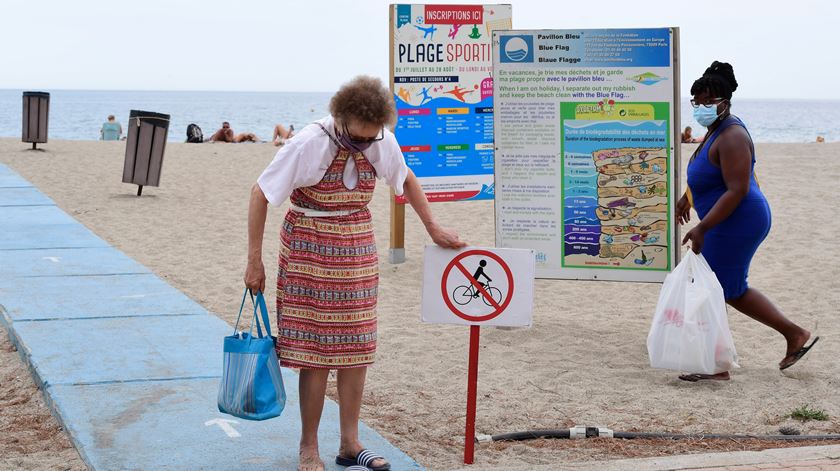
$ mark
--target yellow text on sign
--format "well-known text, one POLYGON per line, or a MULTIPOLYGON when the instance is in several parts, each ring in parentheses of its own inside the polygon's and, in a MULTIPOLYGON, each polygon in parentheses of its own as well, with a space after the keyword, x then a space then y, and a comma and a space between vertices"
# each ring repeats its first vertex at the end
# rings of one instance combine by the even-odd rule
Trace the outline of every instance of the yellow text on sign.
POLYGON ((469 114, 469 108, 440 108, 437 110, 437 114, 442 115, 456 115, 469 114))
POLYGON ((609 104, 601 105, 596 104, 588 105, 577 105, 575 112, 575 119, 582 120, 654 120, 654 109, 652 105, 648 104, 622 104, 618 103, 611 106, 609 104))

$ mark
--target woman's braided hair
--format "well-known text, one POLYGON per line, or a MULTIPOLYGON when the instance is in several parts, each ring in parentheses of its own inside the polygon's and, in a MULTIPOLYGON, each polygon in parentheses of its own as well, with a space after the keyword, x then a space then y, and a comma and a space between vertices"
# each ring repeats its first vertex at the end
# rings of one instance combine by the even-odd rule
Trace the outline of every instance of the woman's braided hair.
POLYGON ((714 61, 706 70, 703 75, 693 83, 690 92, 693 96, 703 92, 708 92, 714 97, 718 97, 727 99, 731 99, 733 93, 737 88, 738 84, 735 78, 733 68, 729 63, 714 61))

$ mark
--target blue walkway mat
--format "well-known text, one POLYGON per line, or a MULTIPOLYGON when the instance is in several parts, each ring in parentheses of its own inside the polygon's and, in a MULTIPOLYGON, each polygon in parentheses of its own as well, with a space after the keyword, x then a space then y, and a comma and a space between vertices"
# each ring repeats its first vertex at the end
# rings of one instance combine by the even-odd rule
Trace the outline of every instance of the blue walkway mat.
POLYGON ((32 187, 32 184, 4 165, 0 165, 0 188, 11 188, 32 187))
POLYGON ((129 317, 18 322, 13 323, 18 344, 28 347, 24 351, 29 363, 43 384, 85 384, 164 379, 221 377, 221 355, 219 342, 226 332, 229 336, 233 329, 217 317, 204 313, 197 315, 179 316, 129 317))
MULTIPOLYGON (((0 258, 0 278, 15 277, 31 277, 48 276, 52 277, 90 275, 112 275, 150 273, 148 269, 126 256, 121 252, 111 247, 95 248, 22 249, 10 250, 4 250, 0 258)), ((45 240, 52 236, 42 234, 40 238, 30 239, 30 246, 39 247, 45 244, 45 240)))
POLYGON ((9 321, 104 318, 196 314, 206 314, 206 310, 152 273, 129 275, 98 275, 63 277, 12 277, 0 278, 0 302, 6 306, 9 321))
MULTIPOLYGON (((137 469, 150 470, 296 470, 300 426, 296 373, 283 369, 288 400, 282 417, 262 422, 249 422, 219 413, 215 404, 222 363, 222 338, 232 332, 232 327, 87 230, 10 169, 0 163, 0 319, 43 391, 48 403, 88 465, 95 470, 137 469)), ((338 405, 327 399, 319 433, 322 457, 329 471, 342 470, 332 460, 339 446, 338 405)), ((388 458, 394 471, 422 469, 418 464, 370 428, 361 423, 361 441, 388 458)))
POLYGON ((44 195, 34 187, 0 187, 0 207, 13 206, 22 206, 55 205, 52 200, 44 195))

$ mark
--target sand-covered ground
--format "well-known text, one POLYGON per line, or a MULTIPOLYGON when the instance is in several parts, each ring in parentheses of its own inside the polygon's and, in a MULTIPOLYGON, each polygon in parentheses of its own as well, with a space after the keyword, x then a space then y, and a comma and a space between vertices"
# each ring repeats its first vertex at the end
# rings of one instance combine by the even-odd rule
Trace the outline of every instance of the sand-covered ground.
MULTIPOLYGON (((804 361, 783 375, 776 367, 786 347, 780 334, 730 309, 730 322, 742 366, 729 382, 685 384, 673 373, 649 368, 645 343, 660 284, 536 280, 534 328, 510 330, 483 328, 478 391, 477 433, 487 434, 566 427, 576 424, 600 425, 623 431, 775 433, 781 425, 794 425, 805 433, 840 433, 840 327, 840 272, 838 190, 840 178, 840 144, 759 144, 757 173, 773 210, 773 229, 754 259, 749 283, 771 297, 784 312, 807 329, 817 327, 822 339, 804 361), (805 405, 827 412, 829 421, 798 422, 788 417, 793 409, 805 405)), ((124 143, 52 141, 42 146, 47 152, 29 152, 17 139, 0 139, 0 161, 20 173, 88 228, 230 323, 235 319, 245 266, 247 204, 250 187, 277 150, 269 144, 168 144, 160 188, 147 187, 141 199, 134 196, 137 187, 121 183, 124 143)), ((468 329, 459 326, 425 325, 419 321, 423 245, 431 242, 411 209, 407 209, 406 264, 388 264, 388 188, 379 184, 372 206, 380 255, 381 284, 378 360, 370 371, 362 412, 362 419, 430 470, 454 469, 461 464, 465 411, 468 329)), ((79 469, 83 466, 45 407, 16 354, 5 339, 0 347, 0 467, 15 469, 79 469)), ((769 447, 768 443, 640 443, 540 441, 477 447, 475 469, 674 453, 769 447)), ((455 228, 474 246, 494 246, 493 202, 437 203, 432 208, 442 224, 455 228)), ((274 208, 269 215, 264 250, 269 286, 274 285, 278 230, 285 208, 274 208)), ((686 159, 694 146, 685 146, 686 159)))

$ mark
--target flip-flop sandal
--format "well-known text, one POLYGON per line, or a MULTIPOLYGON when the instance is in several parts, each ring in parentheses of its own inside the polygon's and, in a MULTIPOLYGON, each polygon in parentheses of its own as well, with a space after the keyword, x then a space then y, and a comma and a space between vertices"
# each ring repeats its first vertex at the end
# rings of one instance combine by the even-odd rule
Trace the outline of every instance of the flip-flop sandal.
POLYGON ((345 468, 345 471, 370 471, 370 469, 364 466, 354 465, 349 467, 345 468))
POLYGON ((367 449, 362 449, 355 458, 352 458, 340 456, 336 456, 336 464, 349 467, 356 466, 361 466, 372 471, 390 471, 391 467, 390 463, 386 463, 383 465, 376 467, 372 466, 372 463, 377 460, 384 460, 385 458, 367 449))
POLYGON ((810 344, 804 346, 795 352, 791 354, 786 356, 783 360, 783 362, 789 358, 791 359, 790 362, 780 366, 780 370, 784 370, 796 364, 815 344, 820 338, 819 336, 815 336, 813 340, 810 344))
POLYGON ((714 375, 696 374, 687 374, 678 376, 678 379, 689 382, 707 381, 726 381, 730 380, 730 377, 714 377, 714 375))

